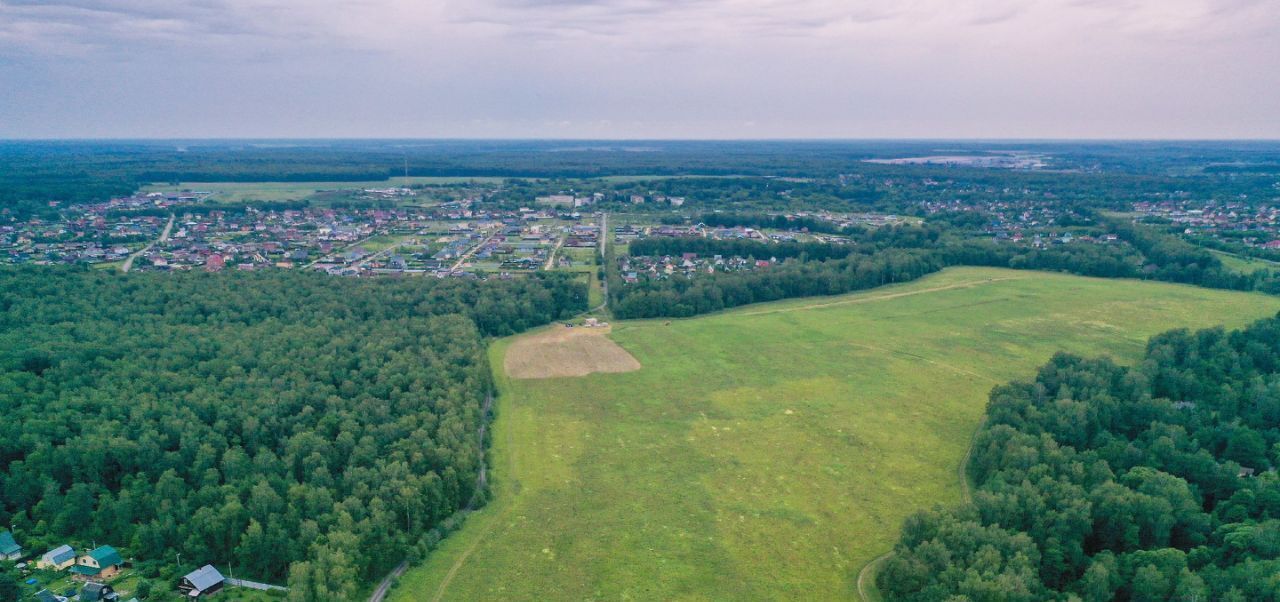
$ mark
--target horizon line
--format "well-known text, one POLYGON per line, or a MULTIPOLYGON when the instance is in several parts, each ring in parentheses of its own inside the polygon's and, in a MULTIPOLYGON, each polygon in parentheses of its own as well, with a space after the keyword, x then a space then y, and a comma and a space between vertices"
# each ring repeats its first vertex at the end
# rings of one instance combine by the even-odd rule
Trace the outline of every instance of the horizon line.
POLYGON ((1280 143, 1280 137, 1005 137, 762 137, 758 138, 678 137, 635 138, 583 137, 389 137, 378 136, 358 137, 337 136, 333 137, 245 137, 241 136, 215 137, 196 136, 130 137, 107 136, 99 137, 20 137, 0 137, 0 143, 29 142, 264 142, 280 141, 301 142, 490 142, 627 142, 632 143, 709 142, 724 143, 747 142, 802 142, 828 143, 851 142, 964 142, 999 143, 1182 142, 1257 142, 1280 143))

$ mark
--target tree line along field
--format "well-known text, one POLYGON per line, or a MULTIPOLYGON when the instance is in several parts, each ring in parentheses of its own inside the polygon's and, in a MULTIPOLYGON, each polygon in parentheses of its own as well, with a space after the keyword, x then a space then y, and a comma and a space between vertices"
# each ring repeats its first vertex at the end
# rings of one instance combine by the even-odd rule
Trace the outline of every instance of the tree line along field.
POLYGON ((859 569, 891 548, 904 518, 914 511, 961 500, 960 466, 992 386, 1027 376, 1057 351, 1113 356, 1122 363, 1140 358, 1148 337, 1174 327, 1238 326, 1280 310, 1277 297, 1166 284, 985 268, 952 268, 911 283, 851 295, 759 305, 687 320, 615 322, 611 337, 643 365, 637 372, 532 380, 509 379, 501 369, 510 338, 492 346, 489 360, 500 392, 492 442, 494 500, 399 583, 392 600, 551 599, 854 599, 859 569))
POLYGON ((139 573, 165 591, 185 572, 210 562, 249 579, 289 585, 291 598, 302 602, 348 599, 439 533, 454 513, 484 496, 482 433, 491 372, 487 365, 487 340, 568 317, 586 309, 586 287, 567 276, 549 273, 518 280, 485 282, 427 279, 338 279, 298 272, 119 274, 90 270, 27 267, 0 271, 0 523, 21 536, 23 546, 38 553, 62 545, 112 544, 135 561, 139 573))

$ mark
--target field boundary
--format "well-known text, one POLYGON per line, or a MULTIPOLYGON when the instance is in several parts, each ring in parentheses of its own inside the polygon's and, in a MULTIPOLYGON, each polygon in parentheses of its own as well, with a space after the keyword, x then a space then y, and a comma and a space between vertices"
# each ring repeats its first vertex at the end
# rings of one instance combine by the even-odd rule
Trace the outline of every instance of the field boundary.
POLYGON ((998 277, 950 284, 936 287, 870 296, 863 293, 855 292, 856 298, 818 303, 807 305, 745 312, 741 313, 748 316, 773 314, 824 308, 829 307, 873 302, 942 291, 977 287, 999 282, 1026 279, 1022 277, 998 277))
MULTIPOLYGON (((962 497, 962 503, 967 504, 972 502, 971 491, 971 484, 967 474, 966 468, 971 458, 977 435, 986 424, 985 413, 972 434, 966 451, 959 464, 958 471, 958 476, 960 480, 962 497)), ((862 602, 880 602, 880 598, 874 599, 866 592, 866 581, 869 576, 875 574, 881 564, 893 556, 893 551, 891 550, 867 562, 859 571, 856 583, 857 594, 862 602)))

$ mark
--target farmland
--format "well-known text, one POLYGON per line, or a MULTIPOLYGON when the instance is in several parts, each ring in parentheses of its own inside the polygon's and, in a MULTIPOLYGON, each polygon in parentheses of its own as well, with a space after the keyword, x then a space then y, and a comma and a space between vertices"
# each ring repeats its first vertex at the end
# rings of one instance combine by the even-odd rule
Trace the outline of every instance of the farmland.
POLYGON ((1148 336, 1174 327, 1237 326, 1280 311, 1280 298, 1173 285, 980 268, 959 268, 903 285, 846 296, 758 305, 689 320, 616 322, 610 336, 643 366, 632 372, 532 380, 507 379, 503 361, 512 339, 498 341, 489 351, 500 391, 492 444, 494 499, 421 566, 405 574, 391 599, 852 599, 859 569, 892 546, 902 519, 916 509, 957 502, 962 494, 958 469, 993 384, 1034 375, 1034 369, 1059 350, 1131 360, 1142 354, 1148 336))
POLYGON ((394 177, 377 181, 333 182, 184 182, 176 184, 155 184, 143 187, 141 192, 162 192, 201 191, 213 193, 210 200, 222 203, 242 203, 248 201, 288 201, 305 199, 323 191, 344 190, 357 190, 367 188, 382 188, 421 185, 445 185, 475 183, 480 184, 492 184, 500 182, 502 178, 486 177, 394 177))

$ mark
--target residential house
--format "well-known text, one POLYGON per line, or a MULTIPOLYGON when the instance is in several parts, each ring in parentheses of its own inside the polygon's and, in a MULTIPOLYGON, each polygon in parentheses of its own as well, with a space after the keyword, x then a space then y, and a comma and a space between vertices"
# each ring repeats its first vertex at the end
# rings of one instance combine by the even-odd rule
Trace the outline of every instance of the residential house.
POLYGON ((75 565, 71 567, 71 571, 75 576, 83 578, 109 578, 118 574, 124 562, 118 551, 110 545, 103 545, 79 557, 75 565))
POLYGON ((58 595, 46 589, 42 589, 32 597, 39 602, 67 602, 68 598, 63 596, 58 595))
POLYGON ((205 265, 206 272, 217 272, 223 270, 225 267, 225 260, 220 254, 211 254, 207 259, 205 265))
POLYGON ((80 594, 79 598, 80 602, 117 602, 119 599, 119 594, 113 590, 111 586, 101 583, 95 582, 90 582, 85 585, 80 594))
POLYGON ((225 579, 216 568, 211 565, 206 565, 201 568, 184 576, 179 585, 179 590, 186 596, 194 598, 215 593, 223 588, 225 579))
POLYGON ((75 564, 76 556, 73 548, 68 545, 62 545, 47 552, 38 559, 36 563, 37 568, 44 569, 63 570, 75 564))
POLYGON ((22 547, 16 541, 12 533, 6 530, 0 533, 0 560, 18 561, 23 555, 22 547))

